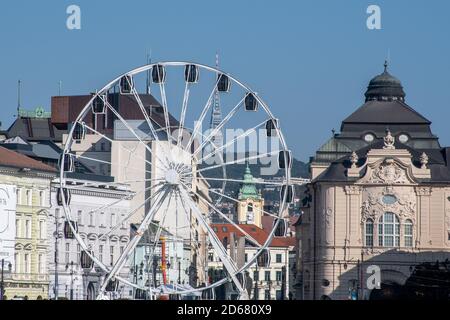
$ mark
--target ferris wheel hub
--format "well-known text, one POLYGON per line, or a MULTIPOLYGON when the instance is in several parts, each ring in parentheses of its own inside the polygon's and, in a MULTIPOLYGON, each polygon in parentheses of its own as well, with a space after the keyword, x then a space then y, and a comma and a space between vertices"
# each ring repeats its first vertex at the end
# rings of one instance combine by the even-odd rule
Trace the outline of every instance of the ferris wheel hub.
POLYGON ((178 172, 174 169, 168 169, 170 170, 166 171, 165 176, 166 183, 172 185, 178 185, 179 183, 179 176, 178 172))

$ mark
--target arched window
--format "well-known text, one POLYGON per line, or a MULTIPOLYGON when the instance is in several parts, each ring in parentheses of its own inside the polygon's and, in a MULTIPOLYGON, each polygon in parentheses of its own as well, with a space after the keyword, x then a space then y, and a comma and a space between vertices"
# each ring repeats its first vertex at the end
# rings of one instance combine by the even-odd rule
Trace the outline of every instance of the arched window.
POLYGON ((404 226, 404 243, 405 247, 412 247, 413 245, 413 225, 412 221, 408 219, 405 223, 404 226))
POLYGON ((388 247, 398 247, 400 242, 400 225, 398 217, 394 213, 386 212, 380 219, 378 229, 379 242, 379 246, 388 247))
POLYGON ((367 219, 365 225, 365 245, 368 247, 372 247, 374 243, 373 240, 373 233, 374 227, 373 220, 371 219, 367 219))

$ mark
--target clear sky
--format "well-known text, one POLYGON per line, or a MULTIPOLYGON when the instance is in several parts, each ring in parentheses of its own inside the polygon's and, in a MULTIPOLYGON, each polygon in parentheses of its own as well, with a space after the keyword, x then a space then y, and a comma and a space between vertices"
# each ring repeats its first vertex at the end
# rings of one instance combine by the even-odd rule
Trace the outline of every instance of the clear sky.
POLYGON ((50 96, 58 94, 58 81, 63 80, 63 94, 85 94, 98 88, 117 75, 145 63, 146 51, 152 50, 153 60, 188 60, 213 65, 216 50, 221 53, 221 67, 249 85, 261 95, 281 122, 283 132, 296 157, 304 161, 330 137, 332 128, 339 130, 340 121, 362 104, 364 91, 371 77, 382 72, 384 60, 390 52, 391 73, 399 78, 405 87, 407 103, 433 122, 433 130, 441 139, 441 145, 450 145, 449 117, 450 113, 450 0, 415 1, 407 0, 384 1, 346 0, 274 1, 252 0, 176 0, 145 1, 55 0, 35 1, 15 0, 2 2, 0 10, 0 83, 2 90, 0 117, 4 130, 13 121, 17 103, 17 79, 23 80, 23 106, 29 110, 39 106, 50 107, 50 96), (70 31, 66 27, 66 8, 72 4, 80 5, 82 14, 82 29, 70 31), (382 30, 367 30, 367 8, 371 3, 381 6, 382 30))

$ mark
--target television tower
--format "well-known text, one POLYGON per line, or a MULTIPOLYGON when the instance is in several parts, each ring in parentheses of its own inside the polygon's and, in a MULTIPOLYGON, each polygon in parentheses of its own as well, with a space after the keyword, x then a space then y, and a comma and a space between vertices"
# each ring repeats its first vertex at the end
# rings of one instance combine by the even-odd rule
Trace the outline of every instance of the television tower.
MULTIPOLYGON (((213 102, 213 109, 211 113, 210 128, 212 133, 213 129, 214 130, 221 124, 222 120, 222 113, 220 105, 220 97, 219 92, 216 87, 216 89, 213 102)), ((211 139, 211 141, 216 146, 214 147, 219 148, 223 146, 223 133, 221 128, 211 139)), ((219 55, 217 52, 216 57, 216 68, 220 67, 219 66, 219 55)))

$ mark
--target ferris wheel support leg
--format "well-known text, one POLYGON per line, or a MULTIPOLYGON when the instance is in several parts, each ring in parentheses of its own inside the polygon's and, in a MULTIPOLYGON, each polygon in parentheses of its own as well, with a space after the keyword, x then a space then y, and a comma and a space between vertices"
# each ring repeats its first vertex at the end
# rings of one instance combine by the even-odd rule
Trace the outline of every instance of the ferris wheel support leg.
POLYGON ((110 280, 114 279, 117 274, 119 273, 129 256, 129 255, 135 248, 144 234, 144 232, 152 221, 156 211, 158 211, 164 200, 165 195, 169 192, 166 189, 166 192, 160 193, 154 205, 144 219, 138 229, 134 238, 130 241, 122 254, 114 265, 112 269, 108 275, 105 279, 99 291, 99 297, 103 297, 105 294, 106 288, 110 280))
POLYGON ((210 236, 211 242, 217 254, 230 275, 231 279, 242 296, 244 289, 239 281, 236 276, 237 271, 236 267, 230 259, 226 252, 226 250, 220 242, 215 233, 209 225, 205 220, 202 214, 198 208, 189 197, 188 193, 183 189, 181 189, 181 193, 182 197, 188 204, 191 208, 193 212, 195 217, 199 222, 199 223, 205 230, 210 236))

